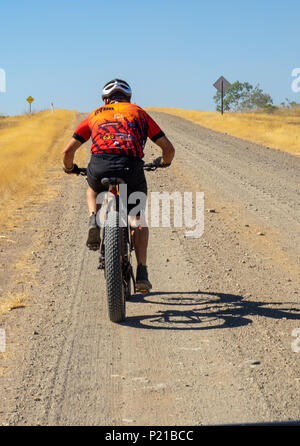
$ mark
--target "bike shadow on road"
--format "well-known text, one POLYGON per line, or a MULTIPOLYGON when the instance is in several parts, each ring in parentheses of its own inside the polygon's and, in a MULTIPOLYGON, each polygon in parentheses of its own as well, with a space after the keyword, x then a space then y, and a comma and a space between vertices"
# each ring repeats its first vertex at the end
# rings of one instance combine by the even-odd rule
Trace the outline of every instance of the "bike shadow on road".
POLYGON ((156 291, 144 295, 140 294, 136 294, 130 299, 128 303, 141 303, 155 305, 159 307, 155 313, 146 315, 132 316, 127 317, 122 324, 136 328, 166 330, 202 330, 231 328, 249 325, 253 322, 253 317, 258 316, 265 318, 300 320, 300 305, 296 308, 297 303, 283 302, 251 301, 245 299, 243 296, 218 292, 199 291, 179 292, 156 291))

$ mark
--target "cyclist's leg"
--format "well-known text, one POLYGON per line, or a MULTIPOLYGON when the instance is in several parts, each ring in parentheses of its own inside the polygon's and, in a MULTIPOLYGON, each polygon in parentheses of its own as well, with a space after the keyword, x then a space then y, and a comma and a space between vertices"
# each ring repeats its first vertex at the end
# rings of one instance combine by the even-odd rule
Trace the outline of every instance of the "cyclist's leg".
POLYGON ((134 181, 128 181, 128 195, 134 192, 141 192, 140 211, 136 215, 132 215, 135 205, 128 204, 129 222, 131 229, 131 235, 135 251, 137 262, 136 287, 138 291, 146 291, 151 290, 152 286, 148 278, 147 265, 147 252, 149 236, 149 230, 145 218, 145 213, 147 193, 147 185, 144 173, 141 169, 133 175, 134 181))
POLYGON ((128 203, 129 223, 136 256, 138 264, 147 265, 147 251, 149 235, 149 229, 146 223, 145 217, 145 213, 147 197, 147 185, 144 171, 140 168, 136 168, 130 177, 127 182, 127 189, 129 201, 128 203), (130 198, 133 198, 134 203, 131 203, 130 198))
POLYGON ((129 219, 131 231, 131 235, 135 251, 137 262, 137 264, 147 265, 147 252, 149 236, 149 227, 139 224, 140 217, 138 216, 133 219, 129 219))
POLYGON ((89 212, 89 216, 88 235, 86 245, 92 250, 98 250, 100 246, 100 229, 97 223, 97 212, 99 209, 99 205, 97 205, 97 195, 101 192, 105 190, 101 183, 101 178, 103 177, 102 170, 98 171, 97 167, 90 162, 87 169, 87 175, 88 187, 86 195, 87 199, 87 203, 89 212))
POLYGON ((87 199, 87 203, 88 207, 89 215, 95 214, 96 216, 97 211, 97 207, 96 200, 98 193, 99 192, 94 191, 91 186, 88 186, 87 193, 86 192, 87 199))
POLYGON ((139 226, 139 227, 132 229, 132 238, 136 256, 137 262, 136 283, 136 287, 137 291, 149 291, 152 287, 148 277, 147 262, 147 251, 149 236, 149 228, 144 226, 139 226))

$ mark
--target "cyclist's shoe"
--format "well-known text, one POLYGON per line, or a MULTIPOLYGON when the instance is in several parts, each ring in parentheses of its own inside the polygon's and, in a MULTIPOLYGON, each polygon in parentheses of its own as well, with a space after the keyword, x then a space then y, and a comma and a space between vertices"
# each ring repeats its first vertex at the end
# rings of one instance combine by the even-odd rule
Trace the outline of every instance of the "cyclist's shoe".
POLYGON ((145 293, 151 290, 152 286, 148 278, 147 266, 141 264, 137 266, 136 283, 136 290, 145 293))
POLYGON ((94 251, 99 250, 100 246, 100 229, 97 223, 96 219, 96 215, 93 213, 90 217, 89 223, 88 234, 88 238, 86 244, 89 249, 94 251))

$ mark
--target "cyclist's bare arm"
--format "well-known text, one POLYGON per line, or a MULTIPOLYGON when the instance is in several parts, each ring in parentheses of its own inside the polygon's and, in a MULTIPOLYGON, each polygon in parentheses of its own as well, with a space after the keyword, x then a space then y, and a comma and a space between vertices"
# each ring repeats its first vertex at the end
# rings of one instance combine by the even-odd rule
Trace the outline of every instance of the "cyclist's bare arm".
POLYGON ((64 166, 66 169, 70 169, 73 167, 73 163, 74 157, 76 151, 82 144, 81 142, 72 137, 68 144, 66 146, 63 151, 63 162, 64 166))
POLYGON ((162 158, 162 164, 171 164, 175 154, 175 150, 172 144, 166 136, 163 136, 159 138, 154 142, 162 149, 163 160, 162 158))

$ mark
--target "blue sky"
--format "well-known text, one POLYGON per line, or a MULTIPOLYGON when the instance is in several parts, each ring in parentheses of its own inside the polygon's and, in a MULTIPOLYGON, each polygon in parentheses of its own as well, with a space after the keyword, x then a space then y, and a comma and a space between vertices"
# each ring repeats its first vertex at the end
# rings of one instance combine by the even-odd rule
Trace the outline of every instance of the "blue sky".
POLYGON ((299 36, 300 2, 293 0, 213 0, 209 1, 193 0, 128 0, 124 1, 80 0, 16 0, 12 2, 0 2, 0 67, 6 71, 6 93, 0 93, 0 113, 11 114, 23 113, 27 108, 26 98, 31 95, 36 99, 32 107, 38 110, 48 107, 51 100, 57 108, 76 109, 80 111, 88 111, 97 107, 101 99, 101 88, 105 82, 115 77, 122 77, 130 83, 134 91, 133 101, 143 107, 152 106, 178 107, 187 109, 214 110, 213 97, 215 90, 212 84, 222 74, 230 81, 247 81, 254 85, 259 83, 262 89, 272 96, 276 104, 280 103, 285 97, 300 102, 300 94, 291 91, 292 69, 300 66, 300 40, 299 36))

